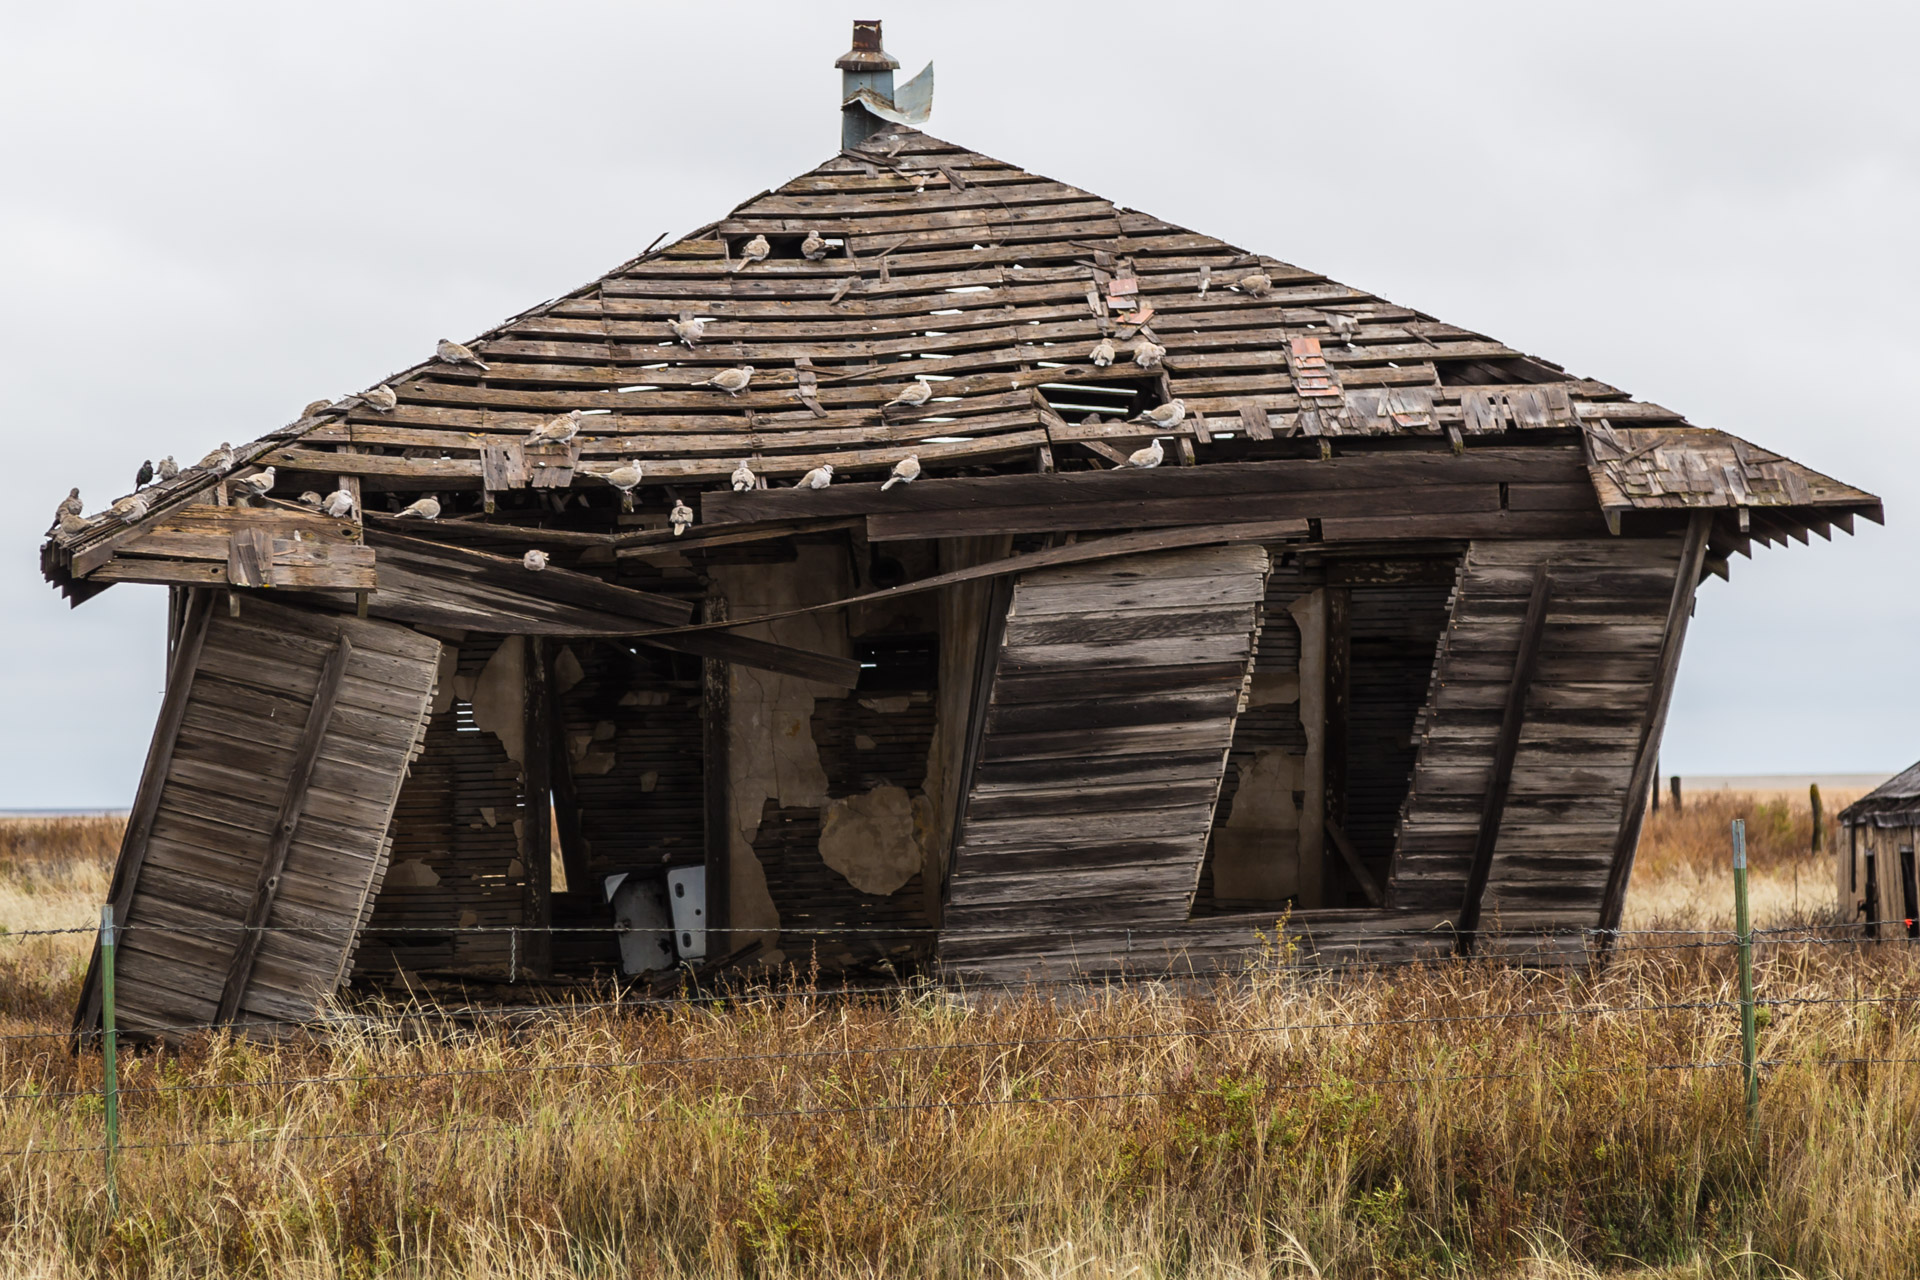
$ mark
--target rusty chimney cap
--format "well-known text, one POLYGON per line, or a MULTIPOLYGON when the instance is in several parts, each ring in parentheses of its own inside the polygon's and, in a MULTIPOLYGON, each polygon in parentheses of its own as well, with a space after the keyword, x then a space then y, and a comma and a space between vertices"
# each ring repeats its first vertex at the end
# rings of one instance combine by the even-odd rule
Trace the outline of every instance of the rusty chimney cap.
POLYGON ((853 47, 834 64, 844 71, 869 72, 897 70, 900 64, 886 53, 882 47, 881 20, 853 20, 853 47))

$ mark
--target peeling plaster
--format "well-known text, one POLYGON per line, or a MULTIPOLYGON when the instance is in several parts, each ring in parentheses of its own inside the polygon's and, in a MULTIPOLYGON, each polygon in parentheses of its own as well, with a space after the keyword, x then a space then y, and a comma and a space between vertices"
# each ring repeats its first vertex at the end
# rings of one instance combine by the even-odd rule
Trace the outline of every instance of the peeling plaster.
POLYGON ((917 801, 898 785, 883 784, 859 795, 833 800, 823 807, 819 850, 824 861, 863 894, 890 896, 921 870, 925 857, 921 841, 932 820, 931 806, 922 796, 917 801))
POLYGON ((557 691, 563 695, 570 691, 585 679, 584 668, 571 648, 563 646, 555 657, 554 672, 557 691))
POLYGON ((524 733, 525 643, 521 636, 509 636, 503 641, 473 684, 470 698, 476 726, 498 737, 507 757, 518 767, 524 764, 524 733))
POLYGON ((391 867, 384 878, 383 885, 387 887, 422 888, 434 887, 440 884, 442 878, 422 859, 408 859, 391 867))

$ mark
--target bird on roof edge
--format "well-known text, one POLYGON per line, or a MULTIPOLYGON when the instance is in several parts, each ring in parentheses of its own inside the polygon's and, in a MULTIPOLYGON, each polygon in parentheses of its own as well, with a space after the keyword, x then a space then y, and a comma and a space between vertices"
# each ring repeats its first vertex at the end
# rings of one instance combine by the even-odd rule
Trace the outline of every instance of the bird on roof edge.
POLYGON ((1253 271, 1241 277, 1228 287, 1233 290, 1255 298, 1265 298, 1271 289, 1272 281, 1269 275, 1262 271, 1253 271))
POLYGON ((169 455, 160 460, 157 465, 157 474, 160 482, 167 482, 175 479, 179 475, 180 469, 173 456, 169 455))
POLYGON ((897 484, 909 484, 920 477, 922 467, 916 454, 909 454, 894 465, 888 478, 881 486, 882 493, 897 484))
POLYGON ((730 479, 732 487, 735 492, 749 491, 757 487, 757 479, 747 460, 742 460, 732 473, 730 479))
POLYGON ((304 491, 299 496, 298 500, 301 505, 317 510, 323 507, 325 499, 318 491, 304 491))
POLYGON ((136 494, 124 497, 114 503, 111 509, 112 514, 124 522, 131 523, 142 518, 148 513, 149 507, 147 500, 143 495, 136 494))
POLYGON ((1161 438, 1155 437, 1148 446, 1138 449, 1128 457, 1128 466, 1141 469, 1150 469, 1160 466, 1165 457, 1161 444, 1161 438))
POLYGON ((87 520, 81 515, 62 510, 57 516, 56 525, 60 532, 70 537, 79 535, 92 527, 92 522, 87 520))
POLYGON ((830 486, 834 476, 834 466, 829 463, 825 463, 805 473, 795 487, 800 489, 821 490, 830 486))
POLYGON ((644 469, 639 462, 629 459, 613 470, 607 473, 605 477, 609 484, 620 491, 622 500, 622 510, 631 512, 634 508, 632 490, 640 484, 644 476, 644 469))
POLYGON ((1185 407, 1182 400, 1175 398, 1163 404, 1150 408, 1135 416, 1132 421, 1149 423, 1162 428, 1171 428, 1180 424, 1185 418, 1185 407))
POLYGON ((530 571, 543 571, 549 566, 549 555, 544 551, 537 549, 530 549, 524 555, 522 561, 523 567, 530 571))
POLYGON ((695 515, 692 509, 682 500, 677 499, 670 513, 670 521, 675 537, 681 536, 695 521, 695 515))
POLYGON ((529 436, 529 443, 558 444, 570 442, 577 434, 584 413, 577 409, 565 414, 559 415, 531 429, 529 436))
POLYGON ((442 337, 436 344, 436 358, 441 362, 449 364, 470 364, 485 372, 491 368, 475 351, 467 346, 442 337))
POLYGON ((812 261, 818 261, 826 256, 827 248, 826 241, 819 234, 817 230, 810 229, 801 245, 802 256, 806 259, 812 261))
POLYGON ((734 263, 732 270, 738 271, 746 266, 766 259, 770 252, 770 244, 764 235, 756 235, 741 248, 741 258, 734 263))
POLYGON ((751 382, 754 372, 752 365, 722 370, 705 380, 691 384, 696 387, 710 387, 721 390, 731 395, 736 395, 747 388, 751 382))
POLYGON ((670 331, 679 342, 691 349, 702 340, 706 320, 689 312, 683 312, 677 319, 669 318, 667 324, 670 331))
POLYGON ((396 513, 396 518, 417 518, 431 521, 438 518, 442 510, 440 502, 431 495, 426 495, 396 513))
POLYGON ((377 412, 390 412, 396 408, 398 403, 397 393, 387 384, 382 384, 360 394, 360 398, 365 405, 377 412))
POLYGON ((255 498, 263 498, 270 492, 276 482, 275 467, 269 466, 262 470, 237 479, 232 483, 248 496, 255 498))
POLYGON ((149 459, 143 462, 137 472, 136 479, 136 488, 144 488, 152 482, 155 473, 153 461, 149 459))
POLYGON ((883 404, 882 409, 896 407, 916 408, 924 405, 931 399, 932 391, 931 383, 916 379, 903 387, 889 400, 883 404))
POLYGON ((81 499, 79 487, 75 486, 70 489, 69 495, 58 504, 56 511, 56 515, 70 514, 76 516, 84 515, 84 505, 81 499))
POLYGON ((234 464, 234 456, 231 444, 223 441, 217 449, 207 454, 197 465, 197 469, 204 471, 216 471, 223 472, 230 469, 234 464))
POLYGON ((1159 368, 1167 349, 1142 335, 1136 342, 1133 349, 1133 362, 1138 366, 1145 369, 1159 368))
POLYGON ((353 513, 356 504, 353 495, 349 490, 343 488, 335 491, 323 500, 322 509, 325 514, 337 519, 349 518, 353 513))
POLYGON ((1097 367, 1105 368, 1112 365, 1117 355, 1117 350, 1112 340, 1107 337, 1102 337, 1089 354, 1090 362, 1097 367))

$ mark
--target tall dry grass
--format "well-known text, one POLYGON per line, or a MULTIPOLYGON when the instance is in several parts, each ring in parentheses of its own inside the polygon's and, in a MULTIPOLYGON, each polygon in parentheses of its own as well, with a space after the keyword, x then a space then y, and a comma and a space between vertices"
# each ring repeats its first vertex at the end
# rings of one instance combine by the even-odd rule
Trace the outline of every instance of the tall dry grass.
MULTIPOLYGON (((1739 1089, 1733 971, 1727 949, 1630 944, 1606 970, 1542 973, 1471 962, 1325 976, 1287 970, 1283 938, 1266 964, 1204 990, 1147 985, 969 1001, 930 991, 841 999, 807 989, 649 1008, 551 1010, 506 1024, 408 1008, 373 1009, 333 1036, 268 1045, 212 1037, 126 1063, 120 1217, 106 1218, 98 1151, 101 1129, 97 1060, 70 1057, 58 1041, 0 1041, 1 1142, 0 1181, 0 1271, 28 1275, 951 1277, 1587 1276, 1920 1276, 1920 1024, 1920 970, 1907 947, 1763 947, 1759 984, 1765 1008, 1762 1126, 1750 1133, 1739 1089)), ((1631 911, 1717 921, 1713 813, 1689 811, 1650 824, 1631 911), (1645 884, 1672 895, 1646 907, 1645 884)), ((0 988, 9 1030, 63 1026, 82 942, 29 943, 0 988)), ((1768 891, 1813 864, 1796 854, 1791 814, 1780 829, 1752 820, 1755 880, 1768 891)), ((102 882, 74 879, 64 919, 88 923, 102 882)), ((13 860, 10 876, 47 876, 48 858, 13 860)))

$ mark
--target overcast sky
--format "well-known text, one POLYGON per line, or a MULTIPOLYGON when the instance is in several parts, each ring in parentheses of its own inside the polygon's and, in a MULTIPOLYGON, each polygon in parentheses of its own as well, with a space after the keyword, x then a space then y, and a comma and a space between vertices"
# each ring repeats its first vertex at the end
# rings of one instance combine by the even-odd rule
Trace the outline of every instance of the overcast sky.
POLYGON ((161 691, 164 591, 123 585, 72 612, 39 577, 36 548, 56 501, 77 482, 94 508, 128 491, 139 461, 172 452, 184 461, 288 422, 307 401, 357 388, 604 272, 667 231, 680 234, 829 157, 838 147, 837 58, 855 17, 879 16, 905 75, 934 59, 939 81, 929 132, 1488 334, 1883 495, 1889 526, 1759 554, 1701 591, 1663 756, 1669 772, 1893 771, 1920 756, 1920 444, 1912 425, 1920 331, 1920 98, 1913 86, 1920 8, 1909 4, 1130 4, 659 4, 645 2, 10 5, 0 65, 0 406, 12 477, 0 530, 0 807, 123 806, 131 797, 161 691))

